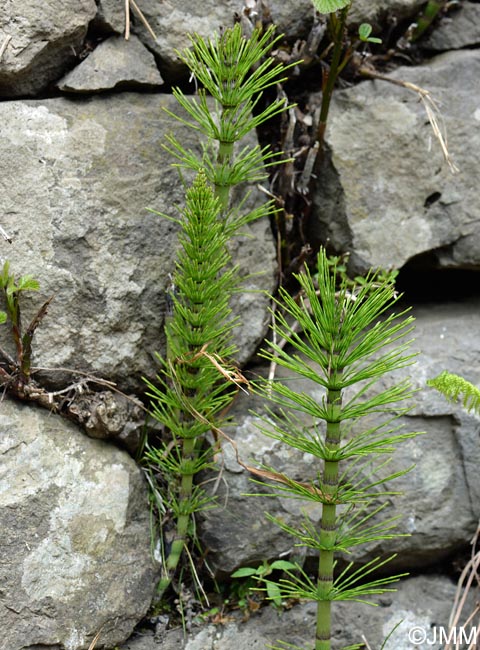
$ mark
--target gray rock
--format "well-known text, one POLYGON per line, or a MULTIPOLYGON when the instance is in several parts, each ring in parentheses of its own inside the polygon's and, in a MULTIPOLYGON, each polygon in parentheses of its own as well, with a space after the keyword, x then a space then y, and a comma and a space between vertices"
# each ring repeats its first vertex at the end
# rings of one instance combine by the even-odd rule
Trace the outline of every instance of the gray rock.
POLYGON ((2 3, 0 7, 0 47, 6 39, 10 39, 0 62, 0 97, 13 97, 21 95, 33 95, 43 90, 66 70, 80 53, 89 22, 94 18, 97 8, 94 0, 51 0, 41 3, 41 9, 35 0, 2 3))
MULTIPOLYGON (((23 308, 26 323, 47 296, 56 296, 34 338, 34 366, 79 369, 120 383, 123 390, 143 390, 142 376, 154 376, 157 368, 153 353, 163 351, 164 292, 175 263, 177 225, 146 211, 148 207, 174 215, 184 202, 184 191, 176 169, 171 167, 172 157, 162 150, 165 134, 173 131, 186 147, 200 147, 197 137, 162 111, 162 106, 176 112, 180 110, 172 97, 164 95, 149 96, 124 93, 116 96, 100 96, 90 99, 53 99, 40 102, 20 101, 0 104, 0 118, 5 134, 0 144, 4 185, 2 225, 13 238, 13 245, 6 244, 0 254, 8 256, 15 276, 31 274, 41 282, 41 295, 26 293, 23 308)), ((268 298, 261 291, 272 291, 275 281, 275 250, 268 220, 253 224, 233 245, 233 255, 243 275, 259 273, 246 281, 243 292, 235 297, 234 308, 242 323, 235 335, 242 362, 249 357, 264 334, 267 323, 268 298)), ((11 349, 9 332, 0 328, 0 345, 11 349)), ((58 376, 64 385, 64 374, 51 372, 51 380, 58 376)), ((258 194, 251 201, 265 201, 258 194)))
POLYGON ((480 72, 480 55, 477 49, 442 54, 422 66, 398 69, 391 75, 393 79, 412 82, 428 90, 439 105, 448 135, 448 146, 461 173, 453 175, 447 166, 417 94, 383 81, 367 81, 354 88, 336 93, 330 111, 327 139, 332 150, 330 175, 336 180, 336 190, 331 187, 325 193, 320 182, 314 196, 315 209, 310 232, 312 241, 329 237, 334 248, 353 250, 352 261, 358 271, 369 267, 400 268, 410 259, 422 253, 433 252, 441 266, 476 268, 480 267, 479 224, 478 215, 480 211, 478 192, 471 182, 471 171, 480 167, 480 146, 477 138, 479 115, 476 89, 480 72))
POLYGON ((421 45, 429 50, 440 51, 453 50, 478 45, 480 42, 480 5, 472 2, 465 1, 460 4, 459 9, 450 13, 442 18, 439 24, 425 40, 422 40, 421 45))
POLYGON ((91 54, 75 68, 61 79, 57 85, 60 90, 67 92, 89 93, 115 89, 120 90, 134 90, 138 88, 154 88, 164 84, 153 57, 136 36, 132 35, 127 42, 122 36, 113 36, 99 44, 91 54))
MULTIPOLYGON (((387 488, 400 491, 403 495, 391 498, 380 519, 399 515, 398 531, 412 535, 354 548, 349 559, 363 562, 379 555, 400 554, 392 567, 405 569, 428 566, 440 561, 447 555, 470 542, 480 517, 479 483, 475 465, 480 462, 478 418, 464 413, 460 406, 449 403, 433 389, 426 387, 426 380, 435 376, 443 369, 462 374, 475 383, 480 381, 480 338, 476 336, 479 302, 473 301, 465 304, 435 305, 416 309, 415 349, 422 351, 416 366, 401 370, 395 379, 411 375, 413 386, 420 390, 412 402, 413 410, 399 421, 407 431, 425 431, 425 434, 403 443, 395 454, 388 469, 390 473, 415 465, 412 472, 392 483, 387 488)), ((228 574, 240 565, 250 566, 255 563, 297 552, 294 547, 295 540, 267 521, 263 513, 267 512, 293 526, 301 525, 301 509, 317 524, 321 513, 319 505, 286 498, 247 497, 246 494, 265 494, 267 490, 251 482, 249 473, 238 465, 232 445, 223 441, 222 479, 216 492, 220 507, 204 514, 199 531, 205 547, 210 549, 209 564, 221 575, 228 574)), ((263 465, 301 481, 314 480, 318 470, 310 457, 265 436, 258 431, 259 420, 247 410, 265 413, 265 406, 259 398, 241 399, 233 414, 236 427, 226 431, 235 441, 242 461, 255 467, 263 465)), ((296 377, 295 390, 303 391, 316 399, 322 399, 322 391, 305 380, 296 377)), ((291 377, 291 373, 279 368, 276 377, 291 377)), ((298 415, 308 428, 312 424, 306 416, 298 415)), ((385 385, 392 380, 386 377, 385 385)))
MULTIPOLYGON (((184 67, 179 61, 176 51, 190 46, 189 34, 197 33, 204 37, 209 37, 222 28, 232 27, 234 23, 234 16, 241 11, 243 5, 236 0, 225 0, 221 3, 210 0, 199 2, 195 0, 186 0, 181 6, 171 0, 159 4, 156 0, 144 0, 141 4, 141 9, 157 38, 154 40, 141 21, 137 19, 132 27, 146 45, 158 55, 162 63, 161 71, 166 81, 173 82, 176 75, 185 73, 184 67)), ((313 9, 310 1, 288 2, 273 0, 269 5, 273 19, 278 25, 280 31, 290 37, 296 38, 306 30, 306 26, 313 15, 313 9)))
POLYGON ((399 19, 414 15, 420 8, 424 4, 423 0, 354 0, 350 9, 348 19, 350 23, 359 24, 366 21, 376 27, 383 25, 388 17, 399 19))
POLYGON ((102 442, 89 439, 66 421, 43 410, 20 405, 4 398, 0 411, 0 447, 2 458, 0 476, 0 523, 2 531, 0 542, 0 566, 2 589, 0 626, 2 650, 20 650, 47 646, 60 650, 86 650, 97 632, 101 630, 99 643, 113 645, 126 639, 150 606, 157 573, 151 559, 147 488, 139 470, 128 454, 102 442))
MULTIPOLYGON (((169 82, 174 81, 174 76, 182 73, 183 68, 179 63, 176 51, 190 46, 188 34, 197 33, 205 37, 211 36, 222 28, 233 27, 234 17, 241 12, 243 4, 235 0, 225 0, 221 3, 209 0, 200 3, 195 0, 187 0, 180 6, 171 0, 166 0, 160 4, 155 0, 142 0, 141 9, 156 36, 154 40, 141 21, 137 19, 133 28, 147 46, 157 54, 162 62, 162 73, 169 82)), ((268 15, 283 35, 291 41, 305 37, 313 20, 314 12, 311 0, 268 0, 268 15)), ((387 15, 401 17, 411 14, 422 4, 422 0, 355 0, 348 21, 355 24, 370 20, 376 27, 384 22, 387 15)))
POLYGON ((116 0, 97 0, 98 9, 94 20, 93 25, 98 31, 107 32, 112 32, 122 34, 125 28, 125 3, 119 2, 116 0))
POLYGON ((145 414, 142 403, 134 397, 111 391, 102 391, 81 394, 77 394, 68 406, 68 413, 70 418, 74 417, 76 422, 83 426, 86 434, 92 438, 114 441, 122 447, 126 449, 135 457, 142 443, 145 432, 145 414))
MULTIPOLYGON (((397 624, 402 621, 385 645, 385 650, 428 650, 440 647, 434 644, 434 633, 438 637, 440 628, 447 629, 449 615, 455 593, 455 585, 447 578, 436 576, 422 576, 404 580, 398 583, 398 592, 370 598, 378 607, 372 607, 359 603, 333 602, 332 650, 366 640, 371 648, 380 648, 384 640, 397 624), (414 634, 425 636, 425 642, 413 645, 410 639, 422 639, 414 634)), ((315 603, 299 604, 280 612, 271 607, 262 608, 258 614, 254 614, 245 622, 230 622, 222 626, 209 625, 198 630, 193 630, 184 640, 181 630, 173 630, 157 641, 152 634, 136 634, 119 650, 221 650, 239 650, 262 649, 281 640, 299 647, 311 647, 314 638, 316 609, 315 603)))

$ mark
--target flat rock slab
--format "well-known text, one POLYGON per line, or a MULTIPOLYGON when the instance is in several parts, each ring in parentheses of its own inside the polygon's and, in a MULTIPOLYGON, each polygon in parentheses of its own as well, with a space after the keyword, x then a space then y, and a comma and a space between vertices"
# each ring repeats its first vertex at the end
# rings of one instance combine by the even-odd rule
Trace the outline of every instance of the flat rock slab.
POLYGON ((331 149, 330 184, 326 192, 320 183, 314 195, 315 206, 310 235, 313 240, 330 238, 332 245, 340 250, 352 250, 352 264, 359 271, 371 267, 400 268, 409 260, 423 253, 432 252, 441 267, 480 268, 480 198, 470 175, 480 168, 478 81, 480 77, 480 52, 475 49, 442 54, 422 66, 398 68, 391 76, 394 80, 405 80, 428 90, 440 108, 439 124, 447 127, 449 149, 460 172, 453 175, 448 168, 417 93, 384 81, 366 81, 351 89, 335 93, 330 112, 326 136, 331 149))
MULTIPOLYGON (((396 372, 395 382, 408 377, 418 392, 408 405, 414 408, 398 421, 405 432, 420 431, 426 433, 400 444, 387 471, 393 473, 416 465, 410 473, 391 483, 388 488, 402 493, 389 499, 388 506, 374 521, 381 521, 393 516, 399 516, 397 532, 411 535, 353 548, 349 559, 364 563, 377 556, 387 556, 397 552, 396 568, 403 571, 435 564, 471 541, 480 517, 480 482, 475 467, 480 461, 478 417, 466 414, 460 405, 450 403, 433 389, 426 386, 426 381, 446 369, 468 377, 474 383, 480 381, 480 339, 477 333, 480 302, 473 301, 416 308, 413 312, 416 318, 415 343, 411 351, 421 351, 416 365, 396 372)), ((216 491, 219 507, 205 513, 199 525, 199 537, 210 552, 208 563, 221 576, 228 575, 239 566, 249 566, 297 552, 294 538, 287 535, 264 516, 265 511, 294 528, 302 525, 303 513, 317 526, 321 516, 321 504, 282 497, 267 497, 269 490, 251 481, 252 477, 237 461, 233 446, 223 442, 222 478, 216 491)), ((300 481, 315 481, 320 467, 311 457, 261 433, 259 426, 266 426, 259 418, 267 416, 265 400, 241 396, 232 414, 236 426, 226 430, 236 443, 241 461, 255 467, 267 467, 300 481)), ((320 402, 325 394, 320 387, 279 367, 275 377, 320 402)), ((296 416, 308 429, 314 425, 308 416, 296 412, 296 416)), ((393 384, 393 377, 381 378, 378 390, 393 384)), ((353 434, 366 424, 361 421, 353 424, 353 434)), ((367 427, 378 425, 378 419, 368 419, 367 427)))
MULTIPOLYGON (((14 238, 11 245, 5 243, 2 252, 11 261, 11 270, 17 277, 28 273, 40 280, 41 294, 25 294, 24 315, 26 323, 47 296, 55 296, 45 319, 34 337, 34 366, 79 369, 119 382, 124 390, 143 390, 142 376, 156 375, 155 351, 163 352, 163 319, 165 311, 165 291, 176 261, 177 225, 146 210, 151 208, 176 216, 184 203, 184 190, 176 169, 171 167, 172 157, 162 149, 166 133, 174 132, 185 147, 197 148, 201 145, 194 134, 164 113, 162 107, 178 112, 178 105, 171 96, 122 93, 116 96, 0 103, 0 119, 5 137, 0 141, 0 152, 3 162, 2 188, 3 204, 2 226, 14 238)), ((244 229, 246 235, 232 243, 233 255, 243 275, 253 274, 245 283, 243 292, 235 296, 233 309, 242 324, 235 334, 240 360, 248 359, 267 328, 268 297, 260 291, 273 289, 275 284, 275 249, 268 219, 244 229)), ((0 344, 12 350, 8 330, 1 328, 0 344)), ((256 196, 255 201, 263 202, 265 198, 256 196)))
MULTIPOLYGON (((384 650, 429 650, 440 646, 434 644, 434 634, 439 634, 440 628, 447 629, 449 616, 455 593, 455 585, 447 578, 436 576, 423 576, 404 580, 395 586, 399 591, 370 599, 379 606, 373 607, 359 603, 334 602, 332 606, 333 615, 332 636, 332 650, 338 650, 348 645, 366 640, 371 648, 379 648, 396 625, 401 622, 384 646, 384 650), (412 644, 411 640, 418 641, 424 636, 425 643, 412 644)), ((191 632, 185 639, 181 630, 170 631, 156 639, 152 634, 138 632, 119 650, 233 650, 262 650, 282 641, 301 648, 311 648, 314 640, 315 630, 316 607, 314 603, 294 605, 290 610, 279 611, 267 606, 258 613, 251 616, 247 622, 229 622, 224 625, 209 625, 191 632)))
POLYGON ((49 0, 40 4, 35 0, 9 0, 0 4, 0 47, 8 40, 0 62, 0 98, 13 97, 21 95, 33 95, 43 90, 52 82, 58 79, 73 62, 80 53, 89 24, 97 12, 96 0, 49 0))
POLYGON ((150 532, 147 488, 139 469, 126 453, 102 442, 89 439, 70 423, 43 410, 20 405, 4 398, 0 410, 0 569, 2 589, 0 604, 0 647, 4 650, 47 647, 57 650, 86 650, 97 632, 101 629, 100 642, 113 646, 127 638, 148 609, 154 590, 156 575, 150 552, 150 532))
POLYGON ((155 62, 154 56, 148 51, 138 38, 133 35, 127 40, 119 35, 107 39, 98 45, 92 53, 79 65, 61 79, 57 85, 59 89, 65 92, 90 93, 116 89, 117 90, 134 90, 140 88, 150 89, 161 86, 163 82, 155 62))

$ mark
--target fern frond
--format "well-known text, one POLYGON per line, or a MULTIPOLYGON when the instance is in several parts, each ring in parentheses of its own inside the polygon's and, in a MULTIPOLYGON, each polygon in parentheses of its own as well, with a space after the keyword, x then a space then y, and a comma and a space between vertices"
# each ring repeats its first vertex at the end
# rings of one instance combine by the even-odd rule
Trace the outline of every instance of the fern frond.
POLYGON ((461 399, 464 407, 468 412, 473 411, 480 416, 480 390, 473 384, 464 378, 448 371, 444 371, 433 379, 427 380, 427 384, 442 393, 445 397, 451 401, 456 401, 461 399))

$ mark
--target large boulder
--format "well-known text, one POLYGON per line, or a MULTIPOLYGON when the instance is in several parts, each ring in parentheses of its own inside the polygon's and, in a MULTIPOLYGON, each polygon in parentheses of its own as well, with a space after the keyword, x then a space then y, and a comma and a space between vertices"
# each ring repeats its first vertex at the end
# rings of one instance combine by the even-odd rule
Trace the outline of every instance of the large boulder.
MULTIPOLYGON (((355 602, 333 602, 332 649, 337 650, 351 644, 366 641, 370 648, 383 648, 387 650, 429 650, 435 646, 435 638, 439 639, 443 629, 447 633, 449 616, 455 594, 455 585, 447 578, 435 575, 415 577, 401 581, 398 585, 398 592, 370 598, 375 607, 355 602), (384 646, 385 638, 394 631, 384 646)), ((200 629, 192 629, 186 639, 181 630, 173 630, 156 639, 151 633, 135 635, 119 650, 230 650, 234 648, 241 650, 260 649, 282 641, 302 648, 311 646, 315 635, 316 603, 296 604, 290 609, 278 611, 271 606, 264 607, 246 621, 228 620, 225 625, 207 625, 200 629)), ((471 633, 470 628, 465 628, 468 637, 471 633)))
MULTIPOLYGON (((65 0, 49 0, 42 4, 40 12, 36 0, 21 1, 15 0, 0 7, 0 46, 2 53, 0 60, 0 97, 32 96, 47 89, 65 73, 78 65, 94 46, 97 37, 112 33, 121 34, 125 27, 125 4, 114 0, 65 0), (92 42, 86 42, 87 33, 94 36, 92 42)), ((142 13, 142 19, 136 7, 131 7, 132 29, 137 32, 149 49, 157 55, 167 82, 175 82, 178 74, 184 74, 186 69, 178 62, 177 51, 189 45, 187 34, 195 32, 207 37, 222 28, 231 26, 244 7, 236 0, 227 0, 221 3, 208 0, 202 3, 188 0, 180 6, 171 0, 159 3, 155 0, 143 0, 138 6, 142 13), (144 21, 148 22, 148 30, 144 21)), ((266 19, 272 20, 290 42, 306 36, 313 17, 312 0, 271 0, 266 8, 259 8, 258 12, 265 12, 266 19)), ((393 17, 396 21, 416 12, 423 0, 356 0, 350 13, 349 22, 355 25, 368 20, 377 28, 393 17)), ((254 23, 258 15, 254 13, 252 17, 254 23)))
POLYGON ((82 51, 84 39, 90 22, 94 17, 97 11, 95 0, 50 0, 40 3, 36 0, 15 0, 0 4, 0 47, 5 46, 0 62, 0 98, 13 97, 21 95, 33 95, 44 90, 66 70, 73 65, 82 51))
POLYGON ((0 411, 0 451, 2 459, 0 473, 0 561, 1 585, 0 648, 7 650, 47 647, 57 650, 86 650, 96 633, 100 632, 99 645, 112 646, 126 639, 149 608, 155 585, 156 569, 151 557, 151 536, 147 487, 140 470, 126 453, 102 442, 89 439, 70 423, 43 410, 20 405, 4 398, 0 411))
MULTIPOLYGON (((197 33, 206 38, 223 28, 232 27, 235 17, 241 13, 242 5, 238 0, 225 0, 221 3, 211 0, 200 3, 195 0, 185 0, 180 7, 174 0, 166 0, 160 4, 155 0, 143 0, 141 8, 144 15, 155 34, 155 40, 140 19, 136 19, 133 28, 147 46, 158 55, 162 72, 167 80, 173 81, 175 76, 183 71, 176 52, 191 45, 187 34, 197 33)), ((306 37, 314 15, 314 11, 311 0, 269 0, 267 16, 277 27, 277 31, 290 41, 306 37)), ((394 16, 398 19, 415 12, 423 4, 421 0, 355 0, 349 16, 349 22, 355 25, 368 20, 377 27, 385 21, 388 16, 394 16)), ((253 22, 259 16, 254 14, 253 22)))
POLYGON ((476 186, 471 181, 471 170, 480 168, 479 115, 476 89, 480 71, 480 54, 477 49, 443 54, 420 66, 400 68, 390 75, 394 81, 403 80, 428 90, 440 109, 439 127, 444 124, 448 134, 448 147, 460 172, 453 175, 446 163, 417 93, 381 80, 364 82, 353 88, 335 93, 331 107, 326 138, 331 149, 331 165, 329 169, 329 183, 319 183, 314 193, 314 215, 311 221, 310 237, 314 241, 330 239, 332 245, 339 250, 351 249, 354 268, 362 271, 370 267, 399 268, 419 254, 431 252, 440 267, 480 268, 480 203, 476 186))
MULTIPOLYGON (((399 445, 388 468, 389 474, 416 465, 410 473, 382 488, 403 492, 402 496, 388 497, 388 507, 375 521, 392 516, 399 516, 398 532, 411 535, 355 548, 348 559, 363 562, 379 555, 399 554, 394 564, 403 569, 433 565, 470 542, 480 517, 479 483, 476 478, 480 455, 478 418, 463 411, 462 407, 448 402, 433 389, 426 387, 426 381, 445 369, 465 375, 472 382, 480 381, 478 358, 480 354, 480 337, 476 336, 479 304, 478 300, 461 304, 432 305, 416 308, 415 350, 422 351, 415 366, 398 371, 395 380, 409 376, 419 392, 411 402, 412 410, 399 421, 406 431, 422 431, 426 433, 399 445)), ((320 505, 282 497, 254 496, 247 498, 246 494, 265 494, 269 491, 252 482, 249 473, 237 463, 233 447, 224 440, 222 476, 216 492, 220 508, 205 512, 199 532, 204 544, 211 552, 210 564, 221 575, 228 574, 240 565, 250 565, 287 554, 299 554, 294 546, 295 540, 267 521, 263 513, 267 512, 293 526, 301 526, 303 511, 317 525, 321 514, 320 505)), ((257 467, 264 465, 300 481, 315 480, 319 468, 309 456, 262 435, 258 429, 262 422, 249 409, 265 416, 265 404, 255 397, 239 402, 233 414, 235 428, 227 430, 236 443, 242 461, 257 467)), ((276 376, 288 380, 290 385, 318 400, 322 399, 322 390, 301 377, 292 378, 288 371, 278 367, 276 376)), ((307 427, 313 426, 307 416, 298 415, 307 427)), ((380 380, 383 388, 393 380, 390 376, 380 380)), ((371 420, 368 426, 374 426, 377 420, 371 420)))
MULTIPOLYGON (((78 369, 120 382, 123 389, 142 390, 141 376, 153 376, 156 371, 155 352, 163 352, 163 318, 165 311, 165 291, 175 264, 178 226, 147 211, 149 207, 175 216, 184 204, 184 188, 170 156, 162 148, 167 133, 173 132, 184 145, 198 150, 200 144, 193 132, 171 118, 162 109, 178 112, 177 102, 169 95, 150 96, 125 93, 117 96, 98 96, 88 99, 54 99, 42 101, 16 101, 0 104, 0 115, 4 136, 0 142, 3 165, 3 213, 1 224, 13 239, 12 245, 4 243, 2 255, 8 255, 14 275, 31 274, 40 281, 41 295, 26 295, 23 304, 25 323, 46 296, 55 295, 48 314, 37 331, 34 342, 34 366, 78 369)), ((235 297, 233 308, 241 323, 235 335, 243 362, 251 355, 266 330, 268 297, 260 292, 273 290, 275 282, 275 249, 268 219, 253 224, 232 244, 234 258, 247 280, 243 292, 235 297)), ((2 347, 9 348, 11 336, 4 326, 0 333, 2 347)), ((58 372, 49 378, 65 383, 65 376, 58 372)), ((265 201, 257 195, 252 201, 265 201)))

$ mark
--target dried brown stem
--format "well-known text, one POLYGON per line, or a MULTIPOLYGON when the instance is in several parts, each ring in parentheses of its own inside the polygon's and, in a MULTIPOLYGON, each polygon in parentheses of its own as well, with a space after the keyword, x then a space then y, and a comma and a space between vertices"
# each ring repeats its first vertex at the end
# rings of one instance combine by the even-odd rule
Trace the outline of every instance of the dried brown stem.
POLYGON ((381 74, 366 66, 359 67, 359 73, 363 76, 373 79, 382 80, 404 88, 416 93, 423 105, 434 134, 439 143, 444 158, 452 173, 456 173, 460 170, 454 163, 451 155, 448 150, 446 129, 443 120, 438 104, 432 97, 429 91, 413 83, 392 78, 388 76, 381 74))

